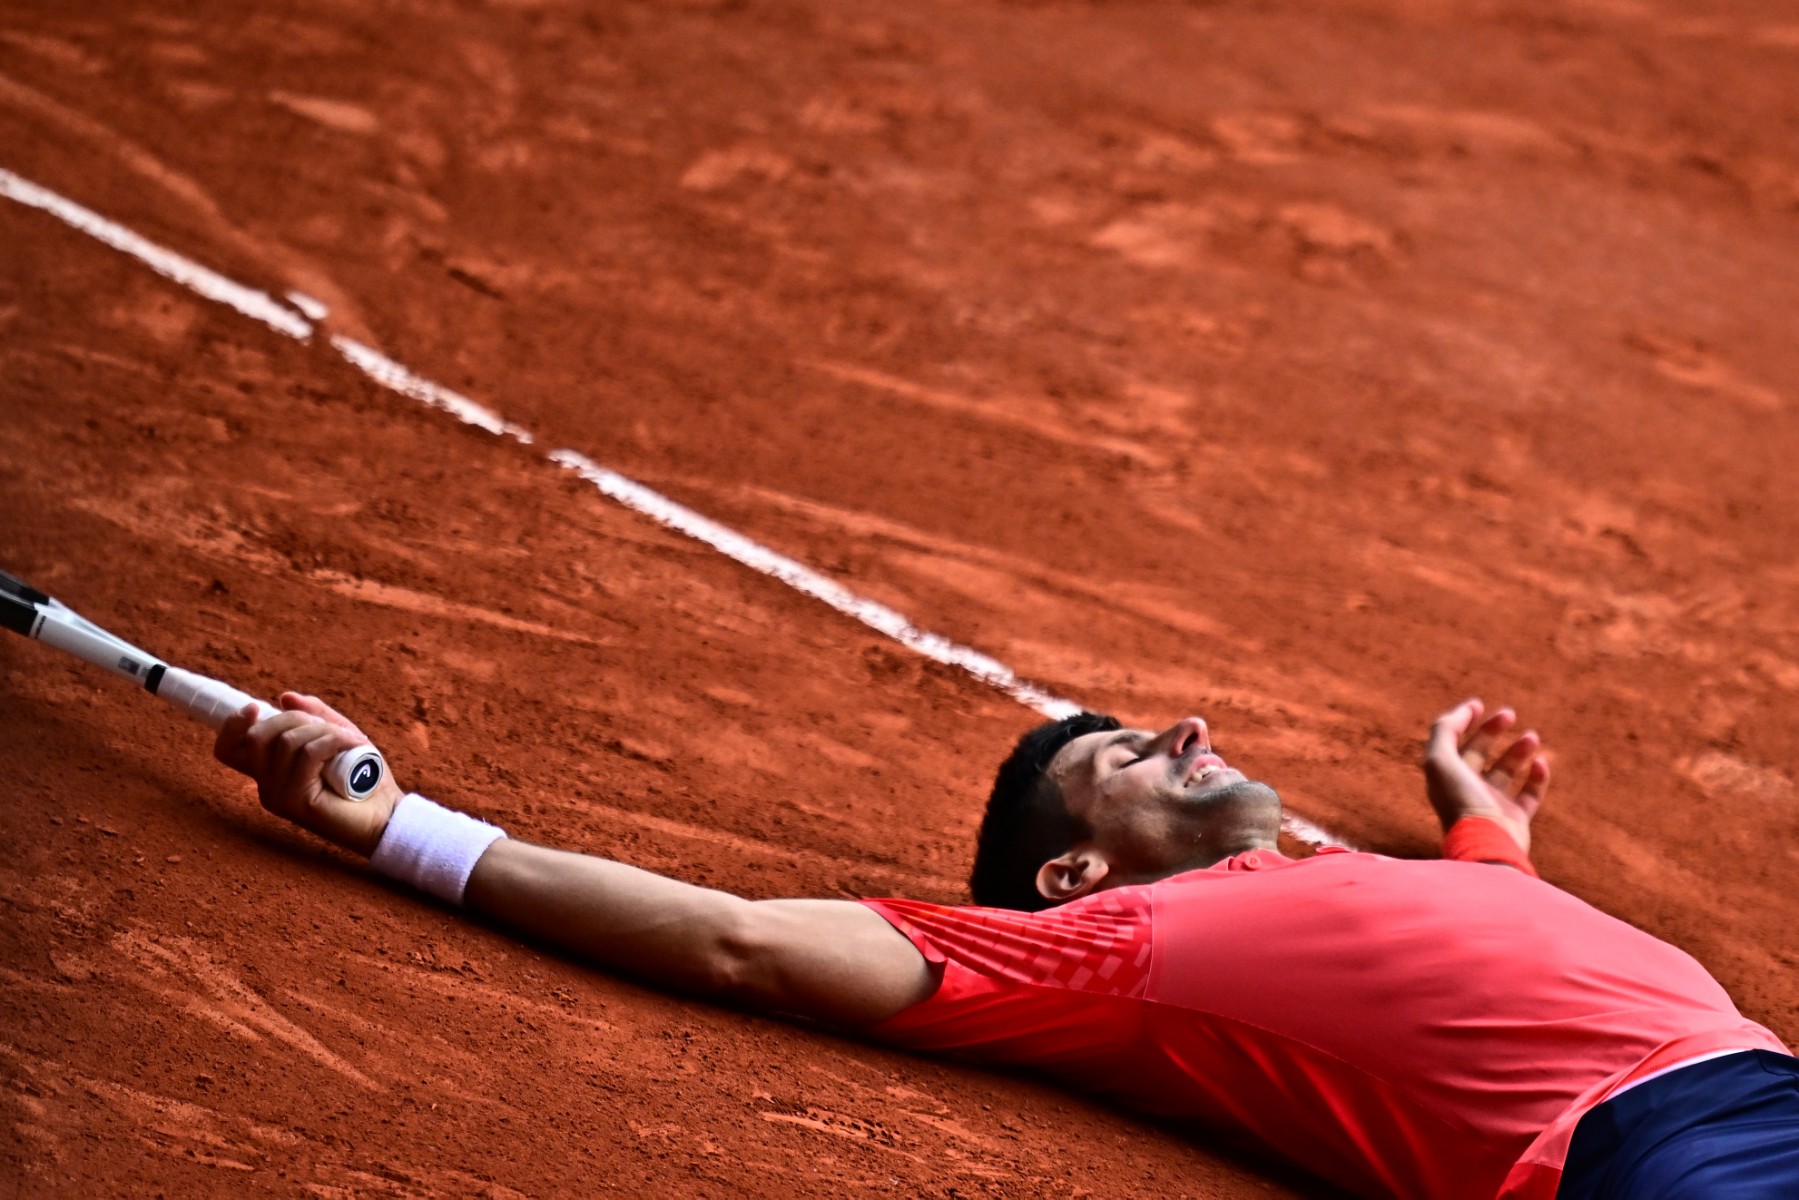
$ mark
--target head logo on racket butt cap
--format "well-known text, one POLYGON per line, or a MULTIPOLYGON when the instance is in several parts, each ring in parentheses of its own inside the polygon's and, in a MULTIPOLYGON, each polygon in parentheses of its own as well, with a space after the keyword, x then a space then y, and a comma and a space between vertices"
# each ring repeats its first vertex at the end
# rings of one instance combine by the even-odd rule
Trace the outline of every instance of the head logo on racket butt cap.
POLYGON ((351 795, 359 797, 368 794, 380 782, 381 776, 380 759, 371 755, 359 760, 352 769, 348 783, 351 795))

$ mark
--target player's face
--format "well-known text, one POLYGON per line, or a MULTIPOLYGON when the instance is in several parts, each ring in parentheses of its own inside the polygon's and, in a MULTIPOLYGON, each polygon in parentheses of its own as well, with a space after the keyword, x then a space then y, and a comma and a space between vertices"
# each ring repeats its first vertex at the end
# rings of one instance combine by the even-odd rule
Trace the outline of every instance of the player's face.
POLYGON ((1049 773, 1057 783, 1070 812, 1093 829, 1093 842, 1117 858, 1123 869, 1152 872, 1216 850, 1214 861, 1242 848, 1234 843, 1246 834, 1271 839, 1279 826, 1280 802, 1273 790, 1229 766, 1213 749, 1205 721, 1190 716, 1159 732, 1133 729, 1084 735, 1063 748, 1051 763, 1049 773))

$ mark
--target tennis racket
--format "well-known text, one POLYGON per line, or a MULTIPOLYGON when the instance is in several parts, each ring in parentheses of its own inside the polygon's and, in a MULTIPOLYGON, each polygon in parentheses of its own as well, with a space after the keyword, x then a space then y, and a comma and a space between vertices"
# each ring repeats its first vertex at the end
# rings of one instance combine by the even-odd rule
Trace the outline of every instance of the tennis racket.
MULTIPOLYGON (((146 690, 217 730, 231 717, 253 702, 262 718, 270 717, 280 710, 221 681, 171 665, 126 642, 78 614, 59 601, 0 570, 0 626, 55 647, 142 685, 146 690)), ((324 769, 323 778, 332 790, 351 800, 366 800, 386 775, 386 763, 374 745, 364 745, 340 752, 324 769)))

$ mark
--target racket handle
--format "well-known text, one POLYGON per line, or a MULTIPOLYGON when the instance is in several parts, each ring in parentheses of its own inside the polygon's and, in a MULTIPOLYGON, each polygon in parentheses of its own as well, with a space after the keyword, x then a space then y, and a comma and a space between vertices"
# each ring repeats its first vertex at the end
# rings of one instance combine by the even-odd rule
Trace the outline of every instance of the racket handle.
MULTIPOLYGON (((259 720, 278 714, 274 707, 221 681, 179 668, 166 667, 157 683, 155 694, 216 730, 245 707, 252 704, 257 707, 259 720)), ((362 745, 342 751, 328 763, 322 773, 326 783, 337 794, 351 800, 365 800, 385 778, 387 771, 384 758, 373 745, 362 745)))
POLYGON ((266 719, 279 711, 272 706, 218 680, 179 668, 166 667, 158 683, 154 693, 216 731, 247 705, 256 704, 259 719, 266 719))

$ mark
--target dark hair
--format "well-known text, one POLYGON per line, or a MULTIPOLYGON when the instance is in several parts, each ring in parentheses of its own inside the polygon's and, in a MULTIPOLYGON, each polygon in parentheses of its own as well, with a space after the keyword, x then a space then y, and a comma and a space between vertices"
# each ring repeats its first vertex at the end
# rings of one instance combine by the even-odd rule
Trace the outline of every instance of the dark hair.
POLYGON ((1060 749, 1081 736, 1123 728, 1117 719, 1108 715, 1083 712, 1036 727, 1021 738, 998 770, 979 833, 975 861, 969 882, 975 904, 1034 912, 1050 906, 1051 902, 1037 891, 1036 877, 1043 864, 1060 856, 1089 832, 1083 823, 1068 812, 1059 788, 1045 772, 1060 749))

